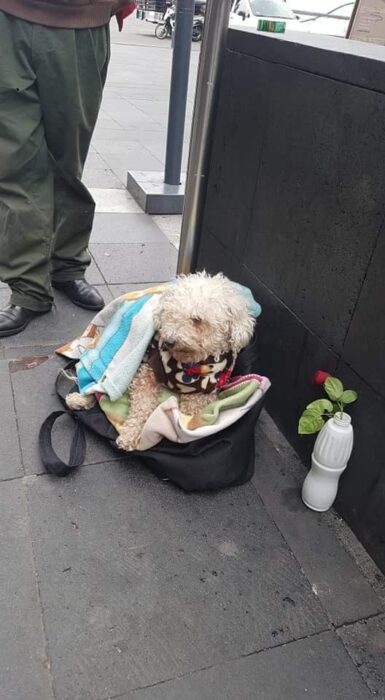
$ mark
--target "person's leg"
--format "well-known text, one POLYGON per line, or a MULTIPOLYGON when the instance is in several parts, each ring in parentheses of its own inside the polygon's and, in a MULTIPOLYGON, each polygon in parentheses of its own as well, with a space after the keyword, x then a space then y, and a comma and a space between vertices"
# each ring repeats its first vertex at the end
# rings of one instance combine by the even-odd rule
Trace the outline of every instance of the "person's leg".
POLYGON ((64 283, 83 279, 85 271, 90 261, 88 246, 94 215, 94 201, 81 179, 84 165, 100 107, 109 58, 109 26, 93 29, 71 30, 53 30, 41 27, 39 31, 39 60, 37 74, 46 138, 55 166, 55 239, 52 257, 52 277, 53 285, 66 291, 64 283))
MULTIPOLYGON (((51 253, 53 226, 53 200, 54 182, 53 169, 46 142, 34 66, 33 43, 35 26, 0 12, 0 238, 0 279, 11 287, 11 304, 33 312, 45 312, 51 308, 52 300, 50 289, 49 264, 51 253)), ((0 313, 0 335, 8 335, 23 329, 27 323, 17 324, 9 310, 0 313)), ((28 320, 28 314, 24 314, 24 320, 28 320)))

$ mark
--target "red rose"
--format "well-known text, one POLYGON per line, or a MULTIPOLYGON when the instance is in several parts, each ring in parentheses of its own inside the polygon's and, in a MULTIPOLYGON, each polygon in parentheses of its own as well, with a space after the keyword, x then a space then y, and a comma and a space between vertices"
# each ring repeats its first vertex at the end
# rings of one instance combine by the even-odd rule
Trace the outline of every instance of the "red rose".
POLYGON ((317 370, 314 375, 313 377, 313 381, 312 383, 319 386, 323 386, 325 382, 328 378, 332 376, 331 374, 322 370, 317 370))

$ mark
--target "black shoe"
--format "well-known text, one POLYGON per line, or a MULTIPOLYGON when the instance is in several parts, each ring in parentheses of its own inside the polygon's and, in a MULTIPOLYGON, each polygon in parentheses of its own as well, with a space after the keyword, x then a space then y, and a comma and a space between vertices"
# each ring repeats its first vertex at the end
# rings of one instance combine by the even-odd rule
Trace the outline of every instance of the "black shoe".
POLYGON ((0 311, 0 338, 14 335, 23 331, 33 319, 47 312, 37 312, 11 304, 10 304, 0 311))
POLYGON ((85 309, 93 311, 99 311, 105 306, 104 301, 102 297, 95 287, 91 286, 85 279, 75 280, 62 282, 56 281, 52 281, 52 286, 56 289, 64 293, 70 300, 74 304, 85 309))

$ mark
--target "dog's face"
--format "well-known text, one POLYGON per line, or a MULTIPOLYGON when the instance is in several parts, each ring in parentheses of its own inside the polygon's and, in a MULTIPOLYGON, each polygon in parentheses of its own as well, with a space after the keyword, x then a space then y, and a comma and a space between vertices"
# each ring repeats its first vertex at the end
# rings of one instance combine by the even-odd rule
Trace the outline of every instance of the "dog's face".
POLYGON ((231 351, 236 355, 241 349, 247 345, 252 336, 255 322, 249 311, 246 301, 231 282, 221 274, 211 277, 204 272, 180 277, 163 293, 155 314, 155 327, 158 332, 160 345, 167 349, 178 362, 189 363, 200 362, 211 355, 215 357, 231 351))

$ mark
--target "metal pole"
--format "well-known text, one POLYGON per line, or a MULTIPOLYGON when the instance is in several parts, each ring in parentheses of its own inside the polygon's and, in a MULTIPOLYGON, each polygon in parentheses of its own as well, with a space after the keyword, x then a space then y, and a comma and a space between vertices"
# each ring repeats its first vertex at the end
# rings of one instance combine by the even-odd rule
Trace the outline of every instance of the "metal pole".
POLYGON ((172 70, 166 154, 165 177, 165 183, 171 185, 180 185, 182 156, 188 87, 190 61, 195 0, 177 0, 175 32, 174 36, 172 70))
POLYGON ((231 0, 207 0, 204 29, 197 83, 189 159, 178 263, 178 273, 188 273, 195 268, 197 251, 206 191, 213 121, 221 66, 225 45, 230 14, 231 0))

